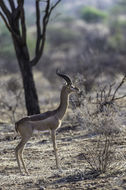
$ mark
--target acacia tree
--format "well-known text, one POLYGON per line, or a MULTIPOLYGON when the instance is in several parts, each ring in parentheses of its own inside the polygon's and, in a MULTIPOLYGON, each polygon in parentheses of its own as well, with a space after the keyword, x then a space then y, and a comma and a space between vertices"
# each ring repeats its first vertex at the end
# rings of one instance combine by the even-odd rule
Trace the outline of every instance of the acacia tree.
POLYGON ((44 46, 46 38, 46 31, 50 16, 52 12, 59 3, 61 0, 54 1, 56 2, 52 4, 50 0, 34 0, 35 2, 36 16, 36 37, 35 52, 34 56, 31 60, 27 42, 27 31, 25 13, 25 0, 7 0, 9 1, 0 0, 0 15, 5 24, 7 28, 11 34, 16 55, 19 66, 21 73, 23 84, 25 96, 25 101, 28 115, 30 115, 40 113, 40 111, 37 94, 33 77, 32 69, 38 62, 42 56, 43 54, 44 46), (43 2, 43 6, 44 11, 40 11, 41 2, 43 2))

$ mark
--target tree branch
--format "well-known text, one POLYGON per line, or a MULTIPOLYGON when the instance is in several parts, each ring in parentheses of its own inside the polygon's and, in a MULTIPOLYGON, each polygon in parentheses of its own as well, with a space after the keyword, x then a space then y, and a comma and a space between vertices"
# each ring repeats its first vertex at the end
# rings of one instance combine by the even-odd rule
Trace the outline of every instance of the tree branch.
POLYGON ((0 0, 0 6, 5 13, 5 15, 6 13, 9 17, 10 15, 11 14, 9 10, 5 4, 3 0, 0 0))
POLYGON ((11 22, 11 14, 9 10, 4 3, 3 0, 0 0, 0 6, 2 10, 6 16, 9 22, 10 24, 11 22))
POLYGON ((12 13, 12 18, 14 22, 18 20, 19 20, 19 19, 21 15, 21 10, 24 4, 24 0, 17 0, 18 5, 14 10, 12 13))
POLYGON ((109 106, 115 105, 114 104, 115 101, 126 97, 126 94, 122 96, 118 97, 115 97, 116 94, 119 89, 124 83, 126 80, 126 74, 122 79, 121 81, 115 90, 111 96, 111 94, 112 88, 114 84, 114 83, 109 86, 108 93, 106 90, 106 94, 105 92, 103 97, 103 90, 105 90, 105 86, 104 88, 100 90, 100 93, 97 93, 96 98, 96 102, 94 102, 92 103, 97 105, 97 110, 94 114, 93 112, 94 115, 100 113, 104 111, 104 107, 109 106))
POLYGON ((115 98, 114 97, 114 101, 117 100, 121 99, 126 97, 126 95, 123 95, 123 96, 115 98))
POLYGON ((46 38, 46 33, 47 25, 49 21, 51 14, 54 8, 58 5, 61 0, 58 0, 51 8, 50 5, 50 0, 47 0, 46 3, 45 11, 44 11, 45 13, 43 17, 42 24, 42 33, 41 35, 40 28, 40 17, 39 13, 40 15, 39 4, 39 0, 36 0, 36 4, 37 18, 38 16, 37 20, 38 24, 37 25, 37 36, 36 51, 35 57, 30 61, 32 62, 30 62, 32 66, 35 66, 43 54, 44 47, 46 38))
MULTIPOLYGON (((0 6, 3 12, 4 13, 0 12, 0 15, 4 22, 6 26, 9 31, 17 41, 21 44, 22 44, 22 41, 20 37, 16 32, 15 34, 15 30, 14 32, 12 25, 13 25, 12 19, 13 21, 13 13, 11 14, 7 7, 5 5, 3 1, 4 0, 0 0, 0 6)), ((12 4, 12 1, 11 2, 12 4)))
POLYGON ((49 17, 52 12, 54 8, 55 10, 55 8, 61 1, 62 0, 58 0, 51 8, 49 12, 49 17))
POLYGON ((2 12, 0 10, 0 15, 2 18, 2 19, 4 22, 9 31, 11 32, 11 28, 7 20, 6 19, 6 18, 2 12))
MULTIPOLYGON (((22 37, 23 43, 27 44, 26 43, 26 29, 25 18, 24 9, 23 4, 24 6, 24 0, 22 0, 22 4, 19 4, 20 10, 21 24, 22 33, 22 37)), ((19 3, 21 2, 20 0, 19 3)))
POLYGON ((15 5, 13 0, 9 0, 9 2, 12 12, 15 10, 15 5))
POLYGON ((41 38, 41 32, 40 19, 40 9, 39 5, 40 7, 39 0, 36 0, 36 25, 37 31, 37 35, 36 48, 35 53, 37 56, 37 53, 39 50, 41 38))
POLYGON ((43 53, 44 47, 46 36, 46 32, 47 24, 49 19, 48 16, 50 8, 50 0, 47 0, 46 3, 46 7, 44 13, 45 11, 44 17, 43 15, 42 26, 42 31, 41 38, 37 39, 41 41, 39 41, 39 47, 40 45, 39 50, 38 48, 35 56, 31 62, 30 62, 32 66, 35 66, 41 57, 43 53))
POLYGON ((122 86, 126 79, 126 75, 125 75, 120 83, 115 90, 115 91, 111 100, 112 101, 114 101, 115 100, 115 96, 119 88, 122 86))
POLYGON ((18 35, 14 32, 6 19, 6 18, 2 12, 0 12, 0 15, 4 22, 9 31, 16 39, 19 43, 23 43, 22 42, 18 35))

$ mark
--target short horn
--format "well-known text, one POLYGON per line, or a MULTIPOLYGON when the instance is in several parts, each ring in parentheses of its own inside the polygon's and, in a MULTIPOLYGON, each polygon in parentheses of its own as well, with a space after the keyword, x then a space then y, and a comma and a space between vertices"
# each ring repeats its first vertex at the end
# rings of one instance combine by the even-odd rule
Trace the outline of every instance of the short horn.
POLYGON ((56 74, 66 80, 67 84, 70 84, 71 86, 72 82, 69 76, 68 76, 64 74, 60 73, 60 72, 57 68, 56 73, 56 74))

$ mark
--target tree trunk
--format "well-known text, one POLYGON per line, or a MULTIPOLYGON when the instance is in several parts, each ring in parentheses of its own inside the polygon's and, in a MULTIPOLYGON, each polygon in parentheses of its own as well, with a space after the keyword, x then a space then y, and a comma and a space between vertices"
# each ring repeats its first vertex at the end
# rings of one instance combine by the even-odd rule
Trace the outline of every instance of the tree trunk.
POLYGON ((25 15, 25 10, 24 6, 25 6, 24 0, 16 0, 18 1, 13 0, 9 0, 8 3, 5 3, 4 0, 0 0, 0 16, 3 20, 6 26, 10 33, 11 33, 16 54, 20 69, 22 76, 23 83, 25 95, 26 108, 27 108, 28 115, 32 115, 34 114, 41 113, 40 112, 36 90, 32 72, 32 66, 35 66, 40 59, 43 53, 45 43, 46 35, 47 24, 48 24, 50 16, 53 10, 58 5, 61 0, 57 0, 51 7, 51 0, 45 0, 46 4, 44 6, 44 10, 45 11, 41 11, 40 6, 40 1, 36 0, 35 6, 36 8, 36 35, 37 39, 36 43, 35 54, 34 58, 30 61, 28 48, 27 41, 27 31, 25 15))
POLYGON ((17 58, 19 65, 22 76, 24 90, 25 96, 25 102, 27 110, 27 114, 29 115, 38 114, 40 113, 39 103, 38 102, 38 98, 34 81, 33 77, 32 68, 32 67, 29 62, 29 55, 27 49, 27 48, 24 44, 24 46, 19 45, 19 43, 17 43, 14 39, 14 44, 17 58))
POLYGON ((27 110, 27 114, 30 115, 36 114, 40 113, 40 110, 38 101, 38 97, 36 91, 36 89, 33 77, 32 68, 29 64, 29 62, 25 62, 25 60, 21 60, 19 63, 20 64, 20 68, 22 76, 24 89, 25 95, 25 101, 27 110))

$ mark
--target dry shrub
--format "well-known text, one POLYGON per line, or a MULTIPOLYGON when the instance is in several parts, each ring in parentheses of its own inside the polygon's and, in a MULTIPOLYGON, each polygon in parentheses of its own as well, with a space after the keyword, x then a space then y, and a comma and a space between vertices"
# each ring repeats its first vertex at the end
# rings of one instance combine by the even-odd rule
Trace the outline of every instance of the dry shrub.
POLYGON ((113 138, 118 134, 121 132, 121 123, 120 110, 118 106, 117 107, 115 99, 116 100, 123 98, 126 95, 119 97, 115 96, 117 92, 124 82, 125 82, 126 76, 124 76, 124 77, 120 83, 119 83, 115 89, 112 89, 114 85, 110 85, 108 89, 103 86, 94 93, 92 98, 85 93, 84 86, 81 86, 81 90, 82 90, 81 94, 80 94, 76 96, 72 96, 71 103, 72 101, 72 107, 74 108, 74 112, 76 117, 76 120, 81 127, 88 135, 88 137, 90 137, 89 141, 88 146, 84 147, 82 155, 88 164, 88 167, 95 172, 100 173, 98 174, 103 173, 107 171, 109 167, 113 162, 115 158, 115 150, 113 147, 113 138), (94 142, 90 139, 94 138, 96 142, 94 142))
POLYGON ((108 108, 109 109, 105 111, 107 112, 100 113, 94 116, 88 114, 86 119, 85 120, 85 125, 88 121, 89 122, 88 126, 89 126, 88 129, 89 134, 96 135, 102 134, 103 135, 111 136, 111 135, 120 133, 120 120, 117 113, 113 112, 113 110, 108 108), (89 125, 90 124, 90 127, 89 125))
POLYGON ((121 123, 121 119, 120 115, 121 109, 117 106, 116 101, 125 97, 126 97, 126 95, 120 96, 119 97, 116 95, 118 90, 119 90, 126 80, 126 76, 124 76, 119 84, 115 86, 112 84, 108 85, 108 89, 106 85, 104 86, 103 84, 97 88, 95 90, 91 95, 86 94, 84 85, 85 79, 82 75, 78 75, 77 85, 78 85, 81 90, 80 93, 71 97, 72 108, 74 111, 75 116, 76 120, 83 128, 83 129, 87 129, 90 134, 94 135, 99 134, 103 134, 107 135, 116 134, 120 132, 121 126, 120 128, 121 123))
POLYGON ((93 141, 87 146, 83 149, 83 157, 86 161, 88 164, 88 168, 93 172, 95 172, 99 174, 104 173, 105 173, 111 164, 114 160, 114 156, 115 150, 113 149, 112 142, 112 136, 108 136, 104 134, 105 135, 100 135, 97 139, 97 141, 93 142, 93 141))
POLYGON ((82 119, 77 121, 81 121, 81 125, 88 135, 89 139, 89 143, 87 143, 83 149, 83 157, 86 161, 88 165, 88 167, 93 173, 95 172, 99 174, 104 173, 106 172, 114 161, 115 157, 115 150, 113 147, 113 137, 120 133, 120 121, 119 121, 117 113, 116 113, 111 109, 107 108, 105 112, 99 113, 96 115, 91 114, 87 108, 87 111, 85 106, 81 108, 82 119), (96 140, 91 140, 94 139, 96 140))
POLYGON ((1 114, 4 118, 8 119, 13 123, 15 123, 15 119, 16 121, 19 115, 23 115, 24 109, 24 104, 23 89, 21 85, 20 80, 19 80, 15 77, 11 77, 8 81, 2 82, 1 85, 2 91, 0 97, 0 110, 1 114))
POLYGON ((10 78, 11 79, 7 82, 6 87, 7 91, 8 91, 14 94, 18 94, 19 92, 20 90, 21 92, 21 86, 20 82, 15 78, 14 77, 10 78))

